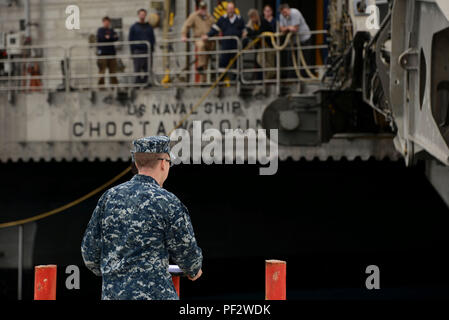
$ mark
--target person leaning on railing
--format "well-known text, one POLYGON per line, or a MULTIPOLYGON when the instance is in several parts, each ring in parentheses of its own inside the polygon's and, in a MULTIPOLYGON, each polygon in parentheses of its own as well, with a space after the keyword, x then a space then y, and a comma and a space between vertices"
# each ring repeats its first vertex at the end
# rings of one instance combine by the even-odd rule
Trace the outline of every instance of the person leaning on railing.
MULTIPOLYGON (((214 50, 216 44, 212 41, 208 41, 201 39, 201 38, 208 33, 215 21, 213 17, 209 13, 207 10, 207 5, 205 1, 201 1, 198 6, 198 10, 192 13, 185 22, 183 26, 181 31, 182 35, 182 39, 184 42, 187 41, 189 31, 192 30, 194 38, 198 38, 200 39, 195 41, 195 45, 196 51, 202 52, 214 50)), ((203 72, 207 69, 209 59, 209 55, 205 54, 199 54, 197 57, 196 69, 200 74, 200 82, 206 82, 207 75, 203 72)))
MULTIPOLYGON (((249 41, 256 38, 265 32, 276 32, 276 23, 273 17, 269 22, 265 17, 265 11, 268 11, 267 8, 271 10, 271 7, 267 5, 264 10, 264 17, 261 18, 257 10, 255 9, 249 9, 248 16, 249 20, 246 26, 246 29, 244 33, 244 37, 246 38, 243 42, 243 47, 245 47, 249 41)), ((258 52, 256 56, 256 62, 258 68, 275 68, 275 52, 258 52)), ((272 47, 271 38, 263 37, 260 42, 253 47, 256 49, 264 48, 264 49, 272 47)), ((265 77, 271 79, 275 77, 275 71, 269 71, 265 73, 265 77)), ((262 80, 262 73, 257 73, 257 80, 262 80)))
MULTIPOLYGON (((277 22, 275 16, 274 18, 274 13, 273 8, 269 5, 265 5, 263 11, 263 16, 261 19, 262 25, 265 30, 273 33, 277 33, 277 22)), ((265 52, 265 68, 274 68, 276 65, 276 54, 273 50, 273 52, 265 52)), ((266 48, 273 48, 272 38, 266 37, 264 39, 266 48)), ((276 71, 267 71, 264 78, 271 79, 276 77, 276 71)))
MULTIPOLYGON (((245 23, 243 19, 235 13, 235 5, 232 1, 227 4, 227 12, 224 16, 220 17, 216 24, 214 24, 208 34, 203 36, 203 40, 207 40, 209 37, 213 37, 218 35, 221 33, 222 36, 235 36, 241 38, 243 34, 245 27, 245 23)), ((225 51, 230 50, 234 50, 238 49, 238 42, 234 39, 226 39, 220 41, 221 46, 221 50, 225 51)), ((224 53, 220 55, 220 60, 219 65, 220 71, 225 69, 228 65, 231 60, 236 54, 236 52, 232 52, 230 53, 224 53)), ((235 79, 235 73, 229 76, 231 80, 235 79)))
MULTIPOLYGON (((299 38, 301 46, 310 45, 311 39, 310 29, 305 19, 299 10, 294 8, 290 8, 288 4, 281 4, 280 9, 280 31, 285 34, 289 32, 296 33, 300 33, 299 38)), ((293 65, 292 46, 288 46, 286 50, 283 51, 282 58, 282 63, 281 63, 283 67, 292 67, 293 65)), ((310 50, 304 50, 304 56, 307 64, 311 64, 312 57, 311 54, 314 53, 310 50)), ((296 76, 295 72, 291 70, 283 72, 283 78, 295 78, 296 76)), ((292 41, 297 47, 296 37, 292 37, 292 41)), ((301 75, 306 76, 302 70, 301 75)))
MULTIPOLYGON (((115 48, 113 45, 110 46, 100 45, 97 48, 97 55, 100 57, 97 59, 97 63, 99 70, 99 74, 104 75, 107 68, 109 70, 109 74, 111 75, 117 72, 117 62, 115 56, 116 53, 115 48), (110 58, 103 58, 108 57, 110 58)), ((97 32, 97 43, 111 43, 117 41, 118 39, 117 33, 111 27, 110 22, 110 18, 106 16, 102 18, 103 27, 99 28, 97 32)), ((110 84, 118 84, 118 79, 114 76, 110 76, 110 84)), ((104 76, 102 76, 98 83, 100 87, 104 87, 104 76)))

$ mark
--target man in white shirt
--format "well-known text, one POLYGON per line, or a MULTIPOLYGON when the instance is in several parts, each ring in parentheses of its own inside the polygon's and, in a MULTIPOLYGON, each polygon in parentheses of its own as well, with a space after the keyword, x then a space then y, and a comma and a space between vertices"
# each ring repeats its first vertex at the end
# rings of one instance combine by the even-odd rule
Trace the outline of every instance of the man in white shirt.
MULTIPOLYGON (((306 46, 311 44, 311 38, 310 29, 305 19, 301 13, 298 9, 292 8, 287 4, 281 4, 279 8, 281 13, 280 18, 280 31, 286 34, 289 32, 295 33, 299 33, 299 39, 301 43, 301 46, 306 46)), ((291 51, 291 47, 287 47, 283 55, 283 61, 282 65, 285 67, 293 67, 291 51)), ((304 57, 308 65, 311 65, 313 50, 309 49, 307 50, 303 50, 304 57)), ((291 78, 296 77, 296 73, 293 71, 285 71, 283 77, 291 78)), ((296 45, 296 36, 291 37, 296 45)), ((302 70, 301 74, 305 74, 302 70)), ((297 52, 294 53, 297 55, 297 52)))

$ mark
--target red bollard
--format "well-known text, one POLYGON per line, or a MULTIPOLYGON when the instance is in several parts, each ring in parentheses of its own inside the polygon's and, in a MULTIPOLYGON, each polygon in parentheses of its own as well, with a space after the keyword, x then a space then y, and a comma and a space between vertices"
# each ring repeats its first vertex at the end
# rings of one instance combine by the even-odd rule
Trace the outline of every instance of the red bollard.
POLYGON ((180 296, 180 276, 176 275, 173 275, 172 278, 173 283, 178 295, 179 298, 180 296))
POLYGON ((179 298, 180 296, 180 278, 183 274, 183 272, 179 267, 178 265, 169 265, 168 271, 170 272, 172 276, 172 280, 176 291, 178 295, 179 298))
POLYGON ((266 260, 265 290, 265 300, 286 300, 286 262, 278 260, 266 260))
POLYGON ((35 266, 35 273, 34 296, 34 300, 56 300, 56 289, 57 269, 57 265, 42 265, 40 266, 35 266))

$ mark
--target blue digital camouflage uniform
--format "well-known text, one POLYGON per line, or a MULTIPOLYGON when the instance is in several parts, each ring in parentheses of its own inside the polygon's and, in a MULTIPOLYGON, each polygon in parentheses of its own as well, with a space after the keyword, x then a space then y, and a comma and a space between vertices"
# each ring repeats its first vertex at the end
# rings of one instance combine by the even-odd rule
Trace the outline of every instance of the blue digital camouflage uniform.
MULTIPOLYGON (((164 300, 178 299, 171 277, 168 271, 170 256, 188 276, 194 277, 202 267, 202 251, 197 245, 187 208, 181 202, 175 195, 162 188, 152 177, 138 174, 129 181, 108 190, 101 197, 94 211, 84 236, 81 251, 86 266, 95 274, 103 277, 102 292, 102 299, 109 300, 113 299, 164 300)), ((134 141, 135 152, 150 152, 165 153, 168 149, 167 137, 152 137, 134 141)))

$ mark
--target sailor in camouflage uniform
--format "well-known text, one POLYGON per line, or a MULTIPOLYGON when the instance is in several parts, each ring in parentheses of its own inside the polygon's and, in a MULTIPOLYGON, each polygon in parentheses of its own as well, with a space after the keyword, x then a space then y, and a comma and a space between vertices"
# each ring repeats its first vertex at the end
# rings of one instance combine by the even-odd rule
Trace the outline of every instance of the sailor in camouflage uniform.
POLYGON ((133 142, 135 149, 132 154, 139 173, 129 181, 108 190, 102 195, 94 211, 84 236, 81 249, 85 264, 96 276, 102 276, 102 299, 139 299, 174 300, 178 299, 168 268, 170 256, 176 262, 191 281, 201 276, 202 252, 197 244, 187 209, 175 195, 161 187, 168 175, 170 163, 169 137, 159 136, 139 139, 133 142))

